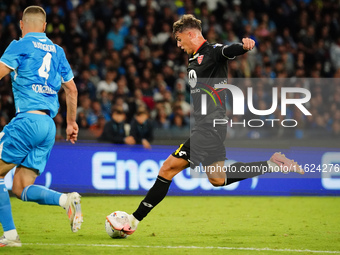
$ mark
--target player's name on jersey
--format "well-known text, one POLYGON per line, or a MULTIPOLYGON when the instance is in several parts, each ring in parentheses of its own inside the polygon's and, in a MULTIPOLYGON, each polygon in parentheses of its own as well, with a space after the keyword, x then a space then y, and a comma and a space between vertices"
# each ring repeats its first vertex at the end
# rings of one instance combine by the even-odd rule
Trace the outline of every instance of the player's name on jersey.
POLYGON ((56 49, 55 45, 44 44, 39 42, 32 41, 33 44, 35 48, 38 48, 48 52, 52 52, 56 53, 56 49))

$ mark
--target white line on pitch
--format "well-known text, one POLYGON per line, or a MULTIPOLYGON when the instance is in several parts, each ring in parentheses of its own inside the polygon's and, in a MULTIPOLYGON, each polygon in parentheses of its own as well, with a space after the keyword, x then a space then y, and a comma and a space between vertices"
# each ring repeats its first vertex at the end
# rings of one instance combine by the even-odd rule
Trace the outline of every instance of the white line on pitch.
POLYGON ((282 249, 264 248, 242 247, 215 247, 209 246, 205 247, 197 246, 155 246, 133 245, 121 245, 99 244, 64 244, 42 243, 23 243, 23 245, 29 245, 52 246, 78 246, 101 247, 105 247, 128 248, 143 248, 166 249, 209 249, 232 250, 239 250, 262 251, 285 252, 292 252, 303 253, 307 252, 314 253, 321 253, 340 254, 340 251, 327 251, 315 250, 303 249, 305 250, 297 249, 282 249))

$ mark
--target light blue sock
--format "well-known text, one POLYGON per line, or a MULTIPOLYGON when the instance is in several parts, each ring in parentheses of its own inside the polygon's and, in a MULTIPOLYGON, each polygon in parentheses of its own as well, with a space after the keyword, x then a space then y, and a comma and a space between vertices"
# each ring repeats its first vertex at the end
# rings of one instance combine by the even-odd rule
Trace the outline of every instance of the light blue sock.
POLYGON ((15 229, 15 227, 12 214, 10 201, 8 192, 4 182, 4 178, 0 178, 0 221, 2 225, 4 231, 7 231, 15 229))
POLYGON ((43 186, 35 185, 32 185, 25 187, 21 195, 22 202, 23 201, 28 201, 37 202, 38 204, 45 205, 59 205, 59 200, 62 193, 57 192, 49 189, 43 186))

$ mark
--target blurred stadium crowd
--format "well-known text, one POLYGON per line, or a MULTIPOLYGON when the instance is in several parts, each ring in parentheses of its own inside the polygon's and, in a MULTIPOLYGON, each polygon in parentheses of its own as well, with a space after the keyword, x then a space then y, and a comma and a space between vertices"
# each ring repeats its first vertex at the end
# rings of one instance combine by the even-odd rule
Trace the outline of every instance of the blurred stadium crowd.
MULTIPOLYGON (((294 130, 293 137, 300 138, 311 136, 340 136, 340 84, 335 82, 327 83, 325 78, 340 78, 340 1, 324 0, 254 0, 250 1, 226 0, 193 1, 189 0, 140 0, 70 0, 64 1, 58 0, 42 1, 11 0, 0 2, 0 56, 13 39, 19 39, 20 35, 19 22, 24 8, 31 4, 40 5, 46 10, 48 16, 47 35, 54 42, 63 47, 74 72, 75 78, 79 93, 79 102, 77 119, 80 129, 80 137, 84 139, 100 138, 106 123, 112 121, 112 108, 124 110, 126 123, 132 123, 137 112, 148 112, 148 125, 139 124, 136 128, 145 133, 148 128, 159 134, 170 131, 174 134, 182 133, 189 128, 190 97, 186 71, 188 56, 178 48, 172 34, 172 24, 183 14, 190 13, 202 20, 203 35, 211 43, 216 42, 226 44, 238 42, 244 37, 253 38, 256 42, 256 49, 229 62, 229 78, 299 78, 308 77, 321 82, 301 84, 312 92, 312 98, 308 105, 308 110, 312 113, 311 117, 301 115, 301 111, 295 108, 290 115, 299 120, 299 124, 294 130)), ((0 81, 1 109, 0 124, 1 128, 15 115, 9 75, 0 81)), ((270 97, 271 90, 257 84, 253 91, 258 91, 254 100, 254 107, 258 109, 269 109, 271 105, 270 97)), ((270 135, 279 135, 278 129, 268 128, 265 136, 259 131, 254 134, 254 129, 244 129, 232 128, 229 133, 230 137, 247 137, 257 138, 270 135)), ((66 109, 65 94, 60 91, 60 111, 55 120, 58 130, 57 139, 61 139, 64 133, 66 109)))

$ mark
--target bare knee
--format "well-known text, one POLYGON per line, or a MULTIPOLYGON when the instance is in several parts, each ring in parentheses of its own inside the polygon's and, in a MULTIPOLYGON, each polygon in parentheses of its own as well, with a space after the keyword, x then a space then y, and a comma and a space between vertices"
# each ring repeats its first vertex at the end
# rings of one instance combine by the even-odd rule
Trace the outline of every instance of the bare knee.
POLYGON ((168 159, 164 162, 161 168, 160 167, 159 175, 168 180, 172 180, 173 177, 184 169, 189 166, 188 162, 185 160, 180 158, 176 158, 171 155, 170 155, 168 159))
POLYGON ((15 196, 20 199, 21 199, 21 195, 25 187, 34 184, 35 179, 37 175, 36 173, 29 169, 24 167, 17 167, 16 171, 13 178, 13 184, 12 191, 15 196))
POLYGON ((25 187, 22 186, 19 182, 17 183, 13 181, 12 192, 18 199, 21 199, 21 195, 23 190, 25 187))
POLYGON ((166 161, 165 161, 160 169, 159 174, 159 175, 168 180, 170 180, 177 174, 176 172, 176 168, 170 163, 166 161))
POLYGON ((224 186, 225 184, 225 179, 223 178, 209 178, 210 183, 215 187, 224 186))

